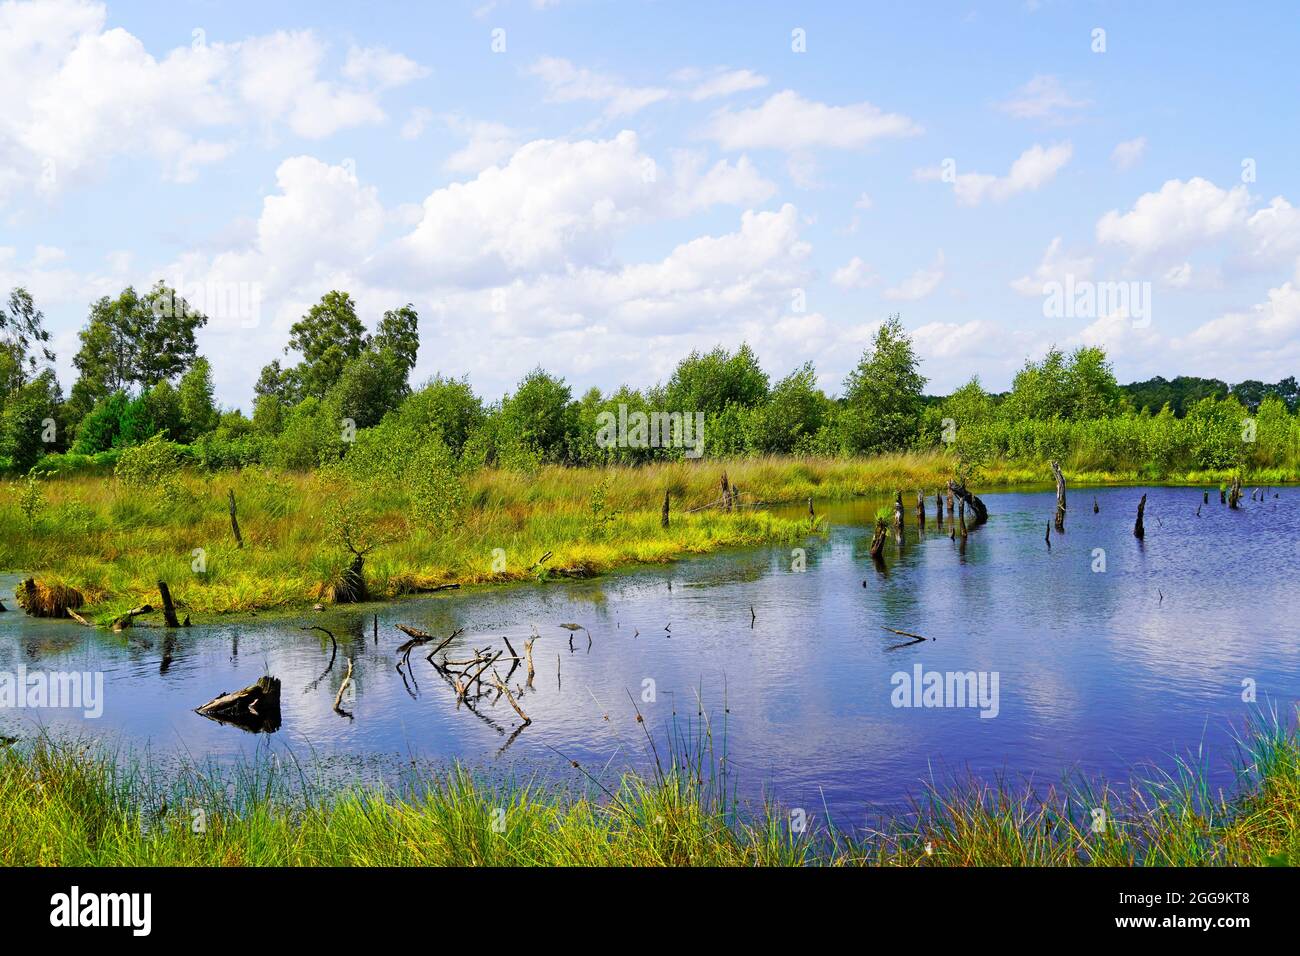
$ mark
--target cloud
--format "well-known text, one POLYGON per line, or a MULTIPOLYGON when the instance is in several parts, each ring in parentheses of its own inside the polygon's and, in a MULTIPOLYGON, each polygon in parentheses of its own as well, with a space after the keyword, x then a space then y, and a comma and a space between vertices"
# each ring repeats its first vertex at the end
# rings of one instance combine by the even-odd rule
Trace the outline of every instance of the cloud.
POLYGON ((1073 114, 1090 106, 1090 101, 1072 98, 1065 90, 1058 76, 1050 75, 1037 75, 1015 91, 1010 99, 998 104, 999 109, 1016 118, 1048 121, 1053 124, 1060 124, 1074 118, 1073 114))
POLYGON ((355 46, 350 49, 342 71, 343 76, 355 83, 375 89, 383 89, 401 86, 428 75, 430 71, 402 54, 393 52, 381 47, 360 48, 355 46))
POLYGON ((493 121, 473 121, 457 115, 443 117, 446 124, 452 131, 467 139, 466 144, 450 156, 443 164, 443 168, 450 172, 475 174, 490 166, 496 165, 508 157, 518 148, 520 138, 517 132, 504 124, 493 121))
POLYGON ((1121 170, 1129 169, 1138 164, 1145 155, 1147 144, 1146 137, 1140 136, 1139 137, 1119 143, 1114 149, 1111 156, 1112 162, 1121 170))
MULTIPOLYGON (((747 69, 738 70, 718 70, 696 82, 687 94, 688 99, 695 101, 724 97, 766 86, 768 82, 767 78, 747 69)), ((681 78, 687 80, 685 75, 681 78)))
POLYGON ((794 152, 819 148, 859 149, 881 139, 915 136, 922 132, 921 126, 902 114, 887 113, 867 101, 840 107, 809 100, 792 91, 787 90, 770 96, 760 107, 735 111, 725 108, 714 114, 705 134, 726 150, 771 149, 794 152))
POLYGON ((417 139, 422 135, 433 115, 430 109, 423 107, 416 107, 411 110, 408 118, 399 131, 401 138, 407 140, 417 139))
POLYGON ((958 203, 965 205, 978 205, 986 200, 1001 202, 1020 192, 1034 191, 1052 180, 1072 157, 1072 145, 1067 142, 1046 147, 1036 144, 1023 152, 1012 164, 1006 176, 978 173, 962 173, 948 174, 942 166, 930 167, 917 170, 913 177, 921 181, 951 181, 958 203))
POLYGON ((896 286, 886 289, 883 295, 888 299, 896 301, 916 301, 927 297, 935 291, 944 278, 945 255, 940 249, 932 267, 919 269, 896 286))
POLYGON ((847 289, 862 289, 870 287, 878 282, 879 278, 867 263, 858 256, 854 256, 842 267, 833 273, 832 280, 835 285, 847 289))
POLYGON ((339 80, 326 78, 322 67, 328 47, 310 31, 283 31, 230 43, 207 43, 200 30, 192 43, 155 57, 136 36, 121 28, 105 29, 105 6, 80 0, 49 0, 41 3, 0 3, 0 170, 0 199, 26 186, 50 194, 99 170, 119 155, 157 159, 166 178, 184 182, 195 178, 200 169, 228 157, 249 130, 271 133, 284 129, 298 136, 319 139, 346 128, 384 121, 378 92, 413 78, 422 69, 405 57, 384 50, 353 48, 339 80))
MULTIPOLYGON (((1142 194, 1127 213, 1111 210, 1102 216, 1095 227, 1098 242, 1122 245, 1139 255, 1148 255, 1163 250, 1227 237, 1246 227, 1250 198, 1244 184, 1227 191, 1199 176, 1186 181, 1169 179, 1158 192, 1142 194)), ((1285 210, 1276 207, 1259 221, 1261 232, 1267 234, 1285 218, 1285 210)))
POLYGON ((1094 265, 1094 258, 1085 256, 1068 256, 1062 253, 1062 238, 1058 236, 1050 242, 1040 263, 1036 268, 1032 276, 1024 276, 1014 280, 1010 284, 1012 289, 1021 295, 1032 297, 1044 296, 1044 287, 1047 283, 1056 282, 1064 283, 1067 276, 1073 276, 1076 281, 1091 278, 1094 265))
POLYGON ((539 77, 547 88, 547 99, 559 103, 586 101, 603 103, 605 116, 613 118, 629 115, 657 102, 668 99, 671 95, 669 90, 657 87, 636 87, 627 85, 612 77, 574 66, 569 60, 555 57, 542 57, 527 70, 530 74, 539 77))

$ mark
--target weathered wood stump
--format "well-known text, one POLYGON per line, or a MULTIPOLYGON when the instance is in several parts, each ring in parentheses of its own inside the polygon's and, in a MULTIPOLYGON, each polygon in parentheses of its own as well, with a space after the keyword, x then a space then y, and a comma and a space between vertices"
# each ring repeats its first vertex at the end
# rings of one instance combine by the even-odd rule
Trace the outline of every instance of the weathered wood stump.
POLYGON ((973 520, 970 525, 971 529, 978 527, 988 520, 987 508, 981 500, 966 489, 965 485, 951 480, 948 483, 950 494, 954 495, 973 511, 973 520))
POLYGON ((1228 504, 1231 509, 1238 509, 1242 494, 1240 476, 1233 479, 1228 495, 1228 504))
POLYGON ((877 517, 874 533, 870 546, 870 556, 876 561, 881 561, 884 543, 887 535, 887 526, 883 518, 877 517))
POLYGON ((281 722, 280 699, 280 679, 264 675, 253 684, 233 693, 224 693, 196 709, 196 713, 220 722, 231 724, 247 731, 271 733, 278 729, 281 722))
POLYGON ((924 532, 926 521, 926 515, 924 495, 923 491, 919 490, 917 492, 916 514, 919 530, 924 532))
POLYGON ((1138 506, 1136 520, 1133 533, 1137 539, 1144 539, 1144 511, 1147 498, 1147 494, 1143 494, 1138 506))
POLYGON ((1058 461, 1052 460, 1050 465, 1056 484, 1056 508, 1054 520, 1055 530, 1059 533, 1063 533, 1065 529, 1066 499, 1066 484, 1058 461))
POLYGON ((228 489, 228 507, 232 531, 237 543, 237 548, 243 549, 243 542, 241 532, 237 521, 236 506, 236 500, 233 488, 228 489))
POLYGON ((893 526, 896 539, 899 543, 903 540, 904 528, 904 518, 903 507, 901 499, 901 491, 896 491, 894 509, 893 526))
POLYGON ((167 584, 163 581, 158 581, 158 587, 160 594, 164 618, 166 626, 175 628, 181 626, 176 616, 175 610, 171 595, 167 584))
POLYGON ((661 518, 661 527, 665 529, 669 527, 670 492, 666 490, 662 507, 661 518))

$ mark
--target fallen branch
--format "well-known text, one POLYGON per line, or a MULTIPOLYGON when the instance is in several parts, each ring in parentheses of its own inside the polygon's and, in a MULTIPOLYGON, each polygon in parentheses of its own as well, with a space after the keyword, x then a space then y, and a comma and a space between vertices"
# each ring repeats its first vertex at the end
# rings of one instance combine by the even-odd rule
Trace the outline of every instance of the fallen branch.
POLYGON ((341 702, 346 689, 351 681, 353 669, 353 659, 349 658, 346 673, 337 693, 333 707, 334 711, 347 716, 352 716, 341 709, 341 702))

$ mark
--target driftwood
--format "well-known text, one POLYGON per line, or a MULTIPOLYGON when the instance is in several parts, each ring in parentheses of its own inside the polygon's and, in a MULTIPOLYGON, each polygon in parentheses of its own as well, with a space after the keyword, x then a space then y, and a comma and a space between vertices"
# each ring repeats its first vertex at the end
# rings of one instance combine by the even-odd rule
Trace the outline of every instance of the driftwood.
POLYGON ((151 613, 155 610, 150 604, 147 603, 138 607, 128 611, 114 620, 111 625, 112 631, 119 632, 132 626, 135 617, 151 613))
POLYGON ((281 724, 280 701, 280 680, 274 677, 264 675, 255 683, 233 693, 224 693, 196 709, 196 713, 220 722, 234 725, 250 732, 275 732, 281 724))
POLYGON ((493 682, 497 688, 506 698, 508 702, 522 720, 525 726, 531 724, 531 720, 518 704, 508 688, 494 669, 492 675, 493 682))
POLYGON ((339 687, 333 706, 334 711, 345 716, 350 716, 352 715, 342 710, 341 705, 342 699, 345 692, 352 679, 353 667, 353 659, 349 658, 347 669, 344 678, 339 687))
POLYGON ((1065 531, 1066 498, 1066 483, 1058 461, 1052 460, 1050 465, 1056 484, 1056 508, 1054 520, 1054 527, 1059 534, 1065 531))
POLYGON ((176 616, 175 610, 171 595, 167 584, 163 581, 158 581, 158 587, 160 594, 164 619, 166 626, 175 628, 181 626, 176 616))
POLYGON ((960 483, 950 480, 948 484, 949 491, 959 499, 971 509, 974 517, 970 527, 975 528, 985 523, 988 518, 987 508, 981 500, 966 489, 964 483, 960 483))
POLYGON ((1144 513, 1147 495, 1143 494, 1138 506, 1136 520, 1133 533, 1137 539, 1144 539, 1144 513))
POLYGON ((1046 524, 1045 539, 1046 544, 1049 552, 1051 548, 1051 524, 1050 522, 1046 524))
POLYGON ((233 534, 236 540, 237 548, 243 549, 243 541, 237 519, 236 508, 236 500, 233 488, 228 489, 228 507, 230 520, 233 534))

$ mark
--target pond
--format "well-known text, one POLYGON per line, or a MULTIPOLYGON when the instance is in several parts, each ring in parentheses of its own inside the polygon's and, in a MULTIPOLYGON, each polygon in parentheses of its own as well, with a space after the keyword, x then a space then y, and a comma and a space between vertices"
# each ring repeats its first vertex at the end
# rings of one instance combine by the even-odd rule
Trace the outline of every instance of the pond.
MULTIPOLYGON (((883 498, 816 506, 830 530, 803 543, 804 560, 789 546, 724 552, 587 580, 479 589, 294 617, 250 617, 172 632, 140 625, 119 635, 14 612, 0 615, 0 670, 103 672, 103 714, 92 719, 73 709, 0 710, 0 732, 15 737, 42 728, 88 734, 153 755, 234 761, 270 751, 332 769, 340 780, 380 778, 457 759, 492 775, 584 781, 569 760, 607 782, 627 767, 648 768, 647 727, 660 747, 673 720, 689 740, 706 718, 741 795, 832 814, 839 826, 859 826, 902 806, 930 780, 943 784, 968 774, 1047 785, 1076 774, 1120 780, 1204 748, 1215 786, 1232 787, 1233 739, 1249 717, 1271 706, 1288 715, 1300 691, 1300 621, 1294 589, 1300 580, 1300 488, 1279 488, 1233 512, 1198 488, 1072 488, 1066 532, 1043 541, 1055 494, 1037 491, 984 494, 991 518, 962 544, 934 525, 934 497, 923 534, 907 501, 905 541, 885 544, 883 572, 868 555, 871 526, 883 498), (464 629, 450 650, 455 657, 536 638, 532 687, 519 668, 508 681, 532 723, 524 727, 505 699, 466 707, 416 648, 408 680, 395 667, 399 622, 442 636, 464 629), (199 716, 194 708, 223 692, 250 684, 265 672, 282 679, 282 725, 273 733, 255 734, 199 716), (332 707, 349 657, 355 672, 340 715, 332 707), (1145 540, 1132 535, 1137 501, 1147 493, 1145 540), (330 639, 303 625, 332 629, 340 644, 332 668, 330 639)), ((0 580, 12 612, 13 574, 0 580)))

